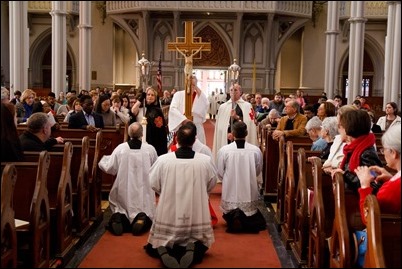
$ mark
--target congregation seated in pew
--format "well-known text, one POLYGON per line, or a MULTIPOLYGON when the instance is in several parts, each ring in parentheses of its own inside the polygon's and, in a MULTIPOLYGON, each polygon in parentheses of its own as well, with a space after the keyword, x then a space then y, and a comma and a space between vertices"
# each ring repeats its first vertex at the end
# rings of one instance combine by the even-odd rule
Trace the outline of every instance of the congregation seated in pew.
POLYGON ((100 128, 104 128, 104 122, 102 116, 97 113, 93 112, 94 103, 90 95, 82 95, 80 99, 81 107, 82 105, 82 110, 71 116, 69 121, 68 128, 77 129, 81 129, 88 130, 93 132, 97 132, 100 128))
POLYGON ((277 127, 271 136, 276 140, 278 140, 280 136, 288 137, 299 136, 303 136, 306 132, 305 128, 307 121, 307 117, 299 113, 300 107, 299 103, 295 100, 290 100, 285 104, 286 116, 281 117, 280 121, 277 127))
MULTIPOLYGON (((330 172, 333 177, 336 172, 342 172, 346 186, 346 188, 356 191, 360 186, 360 182, 354 170, 359 166, 369 166, 376 165, 382 167, 382 163, 378 156, 374 146, 375 144, 375 138, 374 134, 370 132, 371 128, 371 121, 369 116, 365 110, 349 110, 340 115, 339 123, 339 132, 347 136, 348 143, 344 146, 343 151, 345 155, 341 163, 340 167, 330 172)), ((371 182, 374 194, 376 193, 381 185, 381 182, 371 182)))
POLYGON ((43 112, 36 112, 31 115, 27 122, 27 130, 22 134, 19 137, 22 149, 25 151, 36 151, 49 150, 58 143, 60 144, 64 143, 64 139, 60 136, 55 138, 51 137, 51 127, 55 124, 53 116, 47 114, 43 112))

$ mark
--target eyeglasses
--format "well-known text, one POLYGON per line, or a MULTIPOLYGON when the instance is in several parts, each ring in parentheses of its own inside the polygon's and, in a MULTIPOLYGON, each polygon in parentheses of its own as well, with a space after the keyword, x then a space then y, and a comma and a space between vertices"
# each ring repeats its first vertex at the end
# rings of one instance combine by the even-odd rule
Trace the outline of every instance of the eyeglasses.
POLYGON ((380 148, 379 151, 381 154, 384 154, 386 149, 390 149, 388 148, 380 148))

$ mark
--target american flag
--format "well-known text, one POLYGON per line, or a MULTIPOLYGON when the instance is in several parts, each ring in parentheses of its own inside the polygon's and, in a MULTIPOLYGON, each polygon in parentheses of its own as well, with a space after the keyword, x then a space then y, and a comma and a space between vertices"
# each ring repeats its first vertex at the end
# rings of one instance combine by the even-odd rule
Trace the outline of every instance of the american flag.
POLYGON ((156 81, 157 79, 158 93, 161 98, 163 96, 162 87, 162 66, 161 62, 162 64, 161 58, 162 52, 160 55, 159 64, 157 72, 156 81))

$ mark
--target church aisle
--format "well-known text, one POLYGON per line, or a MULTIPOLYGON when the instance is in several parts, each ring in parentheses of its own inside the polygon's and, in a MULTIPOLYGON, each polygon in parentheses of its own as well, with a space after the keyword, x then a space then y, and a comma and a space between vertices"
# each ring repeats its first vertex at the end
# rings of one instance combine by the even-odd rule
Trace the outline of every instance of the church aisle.
MULTIPOLYGON (((293 259, 289 251, 285 249, 276 230, 273 220, 274 216, 274 212, 270 204, 264 214, 266 216, 268 229, 257 234, 229 234, 225 232, 226 226, 219 209, 220 196, 221 192, 221 186, 219 183, 211 194, 211 202, 218 216, 218 223, 214 229, 216 241, 206 255, 202 264, 194 266, 196 268, 233 268, 237 267, 248 268, 295 268, 293 259)), ((76 254, 66 268, 95 268, 104 267, 159 268, 163 267, 162 263, 157 259, 152 258, 147 255, 142 247, 147 243, 148 233, 141 236, 134 236, 130 234, 124 234, 118 237, 105 230, 105 225, 108 221, 111 214, 109 208, 105 208, 107 201, 104 201, 103 206, 105 209, 104 220, 81 248, 77 250, 76 254)), ((206 133, 208 146, 212 147, 213 140, 214 124, 214 120, 208 120, 204 125, 206 133)))

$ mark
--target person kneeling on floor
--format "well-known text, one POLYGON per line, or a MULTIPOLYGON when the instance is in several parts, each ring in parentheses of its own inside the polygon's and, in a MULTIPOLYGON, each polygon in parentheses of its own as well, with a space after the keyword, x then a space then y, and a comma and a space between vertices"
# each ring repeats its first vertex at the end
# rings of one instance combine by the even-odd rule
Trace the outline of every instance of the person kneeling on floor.
POLYGON ((222 195, 220 207, 223 213, 223 217, 227 223, 227 228, 226 232, 233 233, 257 233, 262 230, 266 230, 266 221, 259 208, 264 208, 264 203, 259 191, 257 178, 262 171, 263 161, 263 157, 260 149, 254 145, 246 142, 247 130, 247 125, 241 121, 233 123, 233 130, 234 142, 220 148, 217 155, 217 163, 218 175, 222 180, 222 195))
POLYGON ((107 228, 115 235, 121 235, 125 232, 131 232, 135 235, 140 235, 149 231, 154 217, 156 205, 155 198, 155 193, 152 189, 149 182, 149 169, 157 159, 157 153, 154 147, 142 141, 143 131, 142 125, 137 122, 133 122, 128 128, 129 141, 121 144, 116 147, 111 155, 103 156, 99 163, 100 169, 104 172, 113 175, 117 175, 109 195, 109 202, 112 215, 108 223, 107 228))
POLYGON ((163 264, 169 268, 187 268, 193 264, 202 262, 204 255, 215 240, 209 208, 209 194, 216 184, 216 169, 210 156, 193 151, 192 147, 196 139, 197 130, 193 126, 186 124, 178 128, 177 139, 179 146, 177 150, 160 156, 150 170, 150 180, 152 188, 156 193, 160 194, 154 221, 149 234, 148 243, 144 248, 151 257, 160 258, 163 264))

